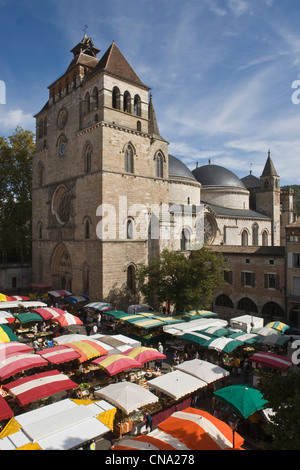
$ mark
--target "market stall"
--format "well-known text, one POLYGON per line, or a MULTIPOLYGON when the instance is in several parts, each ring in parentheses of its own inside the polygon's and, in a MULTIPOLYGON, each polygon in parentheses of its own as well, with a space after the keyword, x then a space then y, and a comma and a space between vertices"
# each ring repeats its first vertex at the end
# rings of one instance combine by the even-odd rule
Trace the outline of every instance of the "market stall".
POLYGON ((57 370, 44 372, 27 377, 22 378, 12 382, 3 385, 3 389, 22 406, 23 406, 44 397, 50 396, 59 392, 77 388, 78 384, 70 380, 66 375, 62 374, 57 370))
POLYGON ((113 418, 116 408, 103 400, 93 402, 77 401, 69 399, 65 399, 55 403, 21 414, 12 419, 0 434, 0 450, 72 450, 87 445, 91 442, 107 434, 110 430, 105 419, 109 412, 113 418))
POLYGON ((44 367, 48 365, 48 361, 38 355, 30 353, 20 353, 7 357, 4 359, 0 360, 0 380, 2 381, 5 379, 9 378, 18 373, 27 370, 39 367, 44 367))
POLYGON ((180 370, 197 378, 207 383, 208 384, 212 383, 229 376, 229 372, 223 368, 209 362, 198 359, 194 359, 192 360, 186 361, 174 367, 176 370, 180 370))
POLYGON ((125 440, 115 447, 115 450, 143 450, 152 451, 170 450, 174 451, 215 450, 240 449, 245 440, 237 433, 234 434, 234 442, 232 429, 224 422, 213 416, 208 412, 189 407, 181 411, 173 413, 169 418, 159 424, 158 428, 148 434, 125 440))
POLYGON ((58 364, 67 362, 75 360, 80 358, 81 357, 79 353, 72 348, 65 346, 56 346, 58 347, 53 347, 39 351, 36 353, 45 359, 51 364, 58 364))

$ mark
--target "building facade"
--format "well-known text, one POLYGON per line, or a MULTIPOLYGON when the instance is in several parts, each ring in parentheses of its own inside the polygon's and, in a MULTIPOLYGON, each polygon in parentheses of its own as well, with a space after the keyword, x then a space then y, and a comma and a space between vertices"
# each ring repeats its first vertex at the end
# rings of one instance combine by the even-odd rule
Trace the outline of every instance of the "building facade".
POLYGON ((33 160, 32 218, 33 257, 32 261, 33 281, 51 284, 53 288, 66 288, 76 294, 87 293, 94 301, 108 298, 116 291, 127 291, 135 295, 135 275, 138 265, 146 263, 164 248, 187 251, 200 248, 204 240, 210 246, 253 246, 280 247, 281 220, 288 221, 292 212, 290 199, 286 198, 284 208, 281 202, 279 179, 269 153, 261 178, 250 176, 242 180, 227 169, 209 164, 190 171, 179 159, 169 154, 167 140, 161 136, 149 87, 141 81, 114 42, 99 59, 100 52, 86 35, 72 50, 73 57, 66 71, 49 86, 49 100, 36 116, 37 136, 37 148, 33 160))

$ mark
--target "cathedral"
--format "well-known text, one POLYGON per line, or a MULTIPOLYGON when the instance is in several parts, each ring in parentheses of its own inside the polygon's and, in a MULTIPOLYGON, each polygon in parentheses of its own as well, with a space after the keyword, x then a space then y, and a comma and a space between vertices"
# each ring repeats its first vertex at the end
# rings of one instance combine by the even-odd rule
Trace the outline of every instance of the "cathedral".
POLYGON ((279 246, 284 243, 284 226, 293 221, 293 203, 291 195, 281 191, 279 178, 269 152, 262 174, 259 178, 251 174, 241 179, 227 169, 209 162, 192 170, 168 152, 168 142, 160 133, 150 88, 142 82, 114 42, 102 56, 87 34, 72 50, 73 57, 65 72, 49 86, 49 99, 36 117, 36 151, 33 157, 32 214, 33 259, 32 263, 33 281, 51 284, 53 288, 69 289, 75 294, 87 294, 92 300, 100 301, 109 297, 114 290, 126 289, 135 294, 135 271, 140 264, 145 264, 164 248, 186 251, 197 249, 204 243, 211 246, 279 246))

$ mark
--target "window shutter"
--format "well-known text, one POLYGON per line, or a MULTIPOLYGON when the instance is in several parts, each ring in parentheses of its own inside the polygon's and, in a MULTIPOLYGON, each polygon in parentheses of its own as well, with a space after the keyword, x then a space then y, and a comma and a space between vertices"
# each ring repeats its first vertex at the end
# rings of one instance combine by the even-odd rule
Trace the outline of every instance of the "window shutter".
POLYGON ((245 273, 243 272, 241 272, 241 286, 244 286, 245 284, 245 273))
POLYGON ((293 253, 288 253, 288 268, 292 268, 293 266, 293 253))
POLYGON ((264 274, 264 288, 268 288, 268 274, 264 274))
POLYGON ((277 275, 275 277, 275 288, 278 290, 280 287, 280 277, 281 276, 277 275))

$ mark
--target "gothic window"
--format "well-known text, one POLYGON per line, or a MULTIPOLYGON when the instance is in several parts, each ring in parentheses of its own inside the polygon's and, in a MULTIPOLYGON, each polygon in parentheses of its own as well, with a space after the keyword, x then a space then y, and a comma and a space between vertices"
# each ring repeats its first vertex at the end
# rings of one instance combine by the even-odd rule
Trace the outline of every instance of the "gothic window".
POLYGON ((141 132, 141 121, 137 121, 137 131, 141 132))
POLYGON ((89 173, 91 172, 92 158, 92 149, 89 143, 85 147, 83 156, 84 160, 84 169, 85 173, 89 173))
POLYGON ((185 228, 182 230, 181 237, 181 251, 185 251, 190 249, 190 233, 189 229, 185 228))
POLYGON ((258 244, 258 225, 256 222, 254 225, 253 223, 252 230, 252 244, 253 246, 257 246, 258 244))
POLYGON ((99 106, 98 99, 98 88, 96 87, 94 87, 92 97, 93 98, 92 107, 93 110, 98 109, 98 104, 99 106))
POLYGON ((112 107, 115 109, 120 109, 120 91, 118 87, 114 87, 112 91, 112 107))
POLYGON ((42 186, 43 185, 44 173, 44 166, 42 162, 40 161, 38 165, 38 186, 42 186))
POLYGON ((234 308, 233 301, 232 303, 231 298, 224 294, 220 294, 216 299, 216 306, 218 306, 230 308, 234 308))
POLYGON ((141 116, 141 100, 139 95, 135 95, 134 100, 134 114, 137 116, 141 116))
POLYGON ((158 152, 158 153, 155 158, 156 160, 156 176, 160 178, 163 178, 163 166, 164 160, 163 156, 161 152, 158 152))
POLYGON ((126 233, 127 239, 133 239, 133 221, 134 220, 130 219, 128 221, 127 219, 126 233))
POLYGON ((133 173, 134 171, 134 161, 133 156, 134 158, 134 152, 132 146, 129 144, 128 144, 125 150, 125 171, 129 173, 133 173))
POLYGON ((90 95, 88 91, 85 95, 84 100, 84 114, 88 114, 90 111, 91 102, 90 101, 90 95))
POLYGON ((268 233, 265 229, 262 234, 262 245, 264 246, 268 246, 268 233))
POLYGON ((126 112, 131 113, 131 97, 129 92, 127 91, 124 92, 123 101, 123 111, 126 112))
POLYGON ((248 246, 248 234, 247 230, 243 230, 241 236, 241 242, 242 246, 248 246))
POLYGON ((135 268, 133 265, 129 265, 127 269, 127 286, 134 294, 135 290, 135 268))
POLYGON ((84 224, 84 237, 85 239, 89 239, 90 237, 90 221, 91 220, 87 219, 84 224))
POLYGON ((246 312, 250 312, 257 313, 258 311, 256 304, 250 299, 248 297, 244 297, 246 298, 243 298, 239 301, 237 306, 238 310, 241 310, 246 312))

